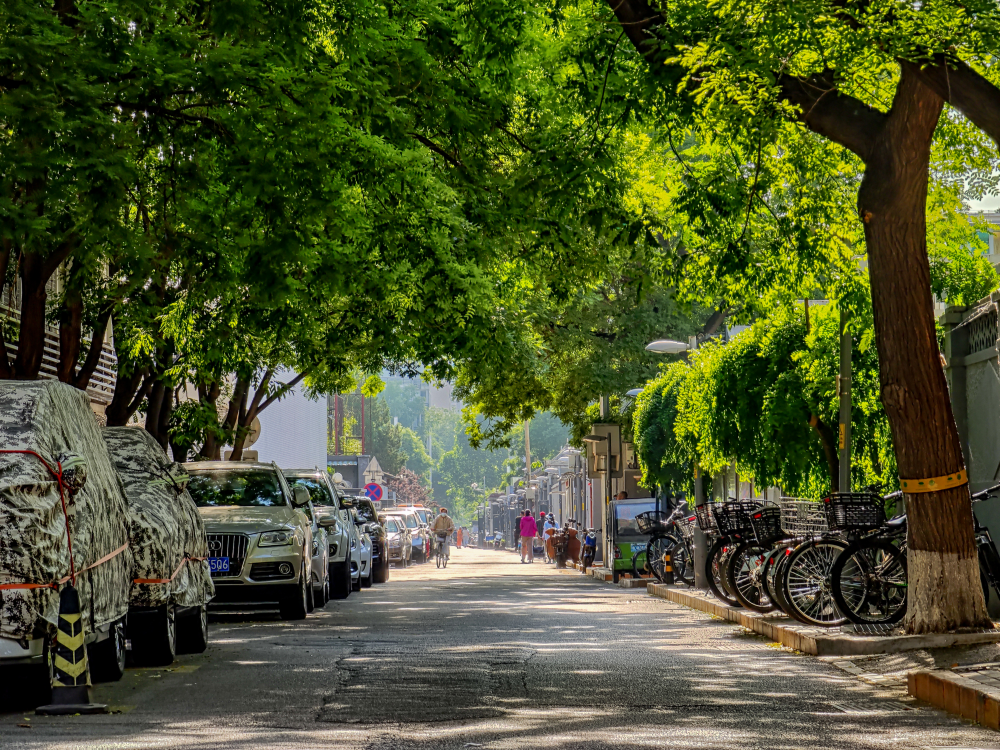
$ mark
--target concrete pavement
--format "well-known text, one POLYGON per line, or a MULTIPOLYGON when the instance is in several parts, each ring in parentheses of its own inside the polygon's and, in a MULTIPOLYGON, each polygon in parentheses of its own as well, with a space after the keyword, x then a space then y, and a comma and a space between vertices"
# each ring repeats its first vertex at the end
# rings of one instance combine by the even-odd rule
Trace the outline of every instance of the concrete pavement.
POLYGON ((212 647, 205 655, 181 657, 171 670, 130 670, 121 683, 96 687, 94 696, 119 711, 108 716, 53 718, 11 711, 11 684, 0 712, 0 748, 16 748, 317 748, 426 750, 463 747, 587 749, 634 747, 717 748, 1000 748, 1000 734, 953 719, 905 696, 905 680, 865 681, 829 662, 784 649, 734 625, 636 591, 601 584, 574 571, 558 572, 538 561, 530 567, 508 552, 456 550, 446 571, 427 565, 392 572, 390 583, 357 593, 294 625, 263 614, 212 623, 212 647))

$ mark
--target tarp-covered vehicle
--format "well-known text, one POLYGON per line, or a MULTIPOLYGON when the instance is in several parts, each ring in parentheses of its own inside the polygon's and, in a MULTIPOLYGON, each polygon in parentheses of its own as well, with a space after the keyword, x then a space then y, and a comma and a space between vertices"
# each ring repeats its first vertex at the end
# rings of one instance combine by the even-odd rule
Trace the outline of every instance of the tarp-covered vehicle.
POLYGON ((208 644, 207 605, 215 593, 208 564, 208 545, 204 523, 186 487, 191 476, 180 465, 170 461, 162 448, 146 430, 138 427, 112 427, 102 431, 112 460, 123 482, 129 506, 130 541, 134 559, 134 571, 128 615, 128 632, 134 660, 139 663, 162 665, 171 664, 177 652, 202 653, 208 644))
POLYGON ((0 381, 0 664, 46 664, 46 652, 55 633, 59 609, 59 588, 75 582, 80 601, 93 679, 120 678, 125 664, 125 627, 132 573, 132 554, 129 547, 127 504, 122 483, 111 461, 86 393, 67 384, 51 381, 0 381))

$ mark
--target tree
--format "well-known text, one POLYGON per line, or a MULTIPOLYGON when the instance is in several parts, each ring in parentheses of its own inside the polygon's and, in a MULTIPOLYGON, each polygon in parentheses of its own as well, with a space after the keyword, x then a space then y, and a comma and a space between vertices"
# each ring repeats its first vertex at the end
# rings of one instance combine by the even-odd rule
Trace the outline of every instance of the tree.
POLYGON ((387 487, 397 494, 397 503, 403 505, 412 505, 416 504, 425 505, 429 502, 426 489, 418 476, 408 469, 404 468, 397 475, 389 480, 387 487))
MULTIPOLYGON (((858 212, 868 254, 882 397, 891 426, 901 475, 905 478, 945 477, 965 469, 936 342, 930 287, 926 223, 927 178, 936 129, 948 148, 982 142, 976 134, 947 137, 960 129, 949 119, 938 125, 945 101, 996 142, 1000 140, 1000 93, 986 73, 992 51, 982 32, 995 26, 998 11, 994 4, 915 6, 896 3, 838 2, 822 7, 801 3, 764 7, 738 2, 716 5, 649 3, 643 0, 608 3, 626 37, 648 63, 661 100, 677 112, 714 117, 734 142, 756 144, 758 153, 788 132, 783 123, 794 121, 852 153, 865 166, 858 190, 858 212)), ((965 484, 908 497, 910 598, 906 624, 908 632, 933 632, 989 623, 979 585, 968 488, 965 484)), ((751 188, 748 204, 758 199, 751 188)), ((737 240, 732 252, 743 252, 737 240)))
POLYGON ((382 470, 390 474, 397 474, 404 467, 407 460, 407 454, 403 452, 401 430, 399 426, 392 423, 388 405, 383 397, 368 400, 368 409, 366 415, 368 423, 366 434, 368 449, 378 460, 382 470))

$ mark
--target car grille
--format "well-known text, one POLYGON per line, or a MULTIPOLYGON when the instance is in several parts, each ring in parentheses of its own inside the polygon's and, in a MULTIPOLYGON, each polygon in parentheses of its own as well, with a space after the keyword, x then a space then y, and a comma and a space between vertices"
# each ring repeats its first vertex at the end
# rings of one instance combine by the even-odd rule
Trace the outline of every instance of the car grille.
POLYGON ((207 534, 209 555, 213 557, 230 557, 229 572, 212 573, 212 577, 232 577, 240 575, 246 557, 250 539, 245 534, 207 534))

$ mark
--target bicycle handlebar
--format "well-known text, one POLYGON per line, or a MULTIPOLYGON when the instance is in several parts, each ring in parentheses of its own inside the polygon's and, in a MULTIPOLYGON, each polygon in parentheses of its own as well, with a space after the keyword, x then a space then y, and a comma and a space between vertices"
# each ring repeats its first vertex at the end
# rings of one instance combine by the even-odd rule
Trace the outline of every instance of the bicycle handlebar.
POLYGON ((1000 491, 1000 483, 972 495, 972 502, 979 502, 990 498, 994 492, 1000 491))

